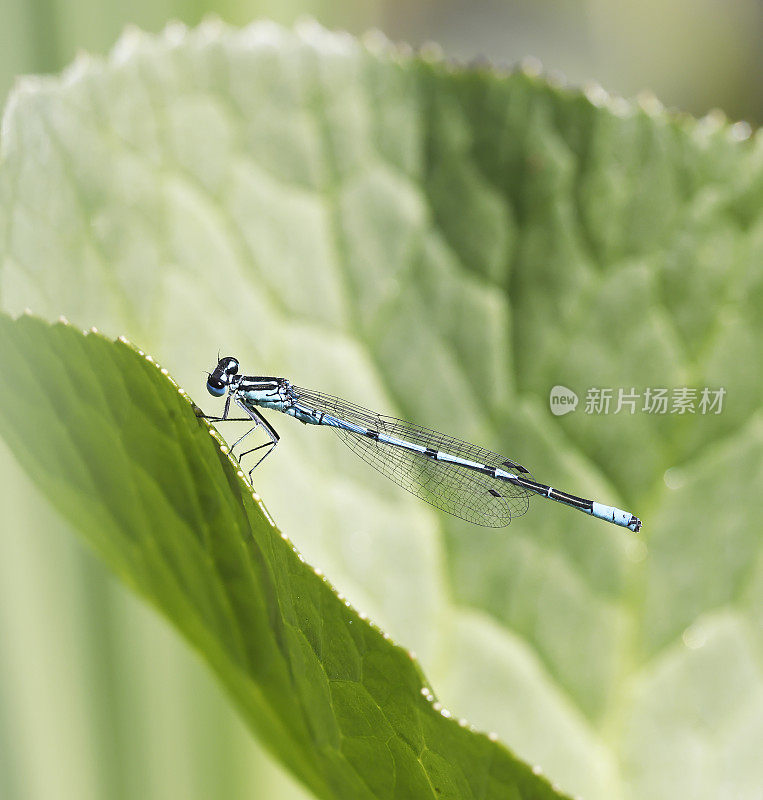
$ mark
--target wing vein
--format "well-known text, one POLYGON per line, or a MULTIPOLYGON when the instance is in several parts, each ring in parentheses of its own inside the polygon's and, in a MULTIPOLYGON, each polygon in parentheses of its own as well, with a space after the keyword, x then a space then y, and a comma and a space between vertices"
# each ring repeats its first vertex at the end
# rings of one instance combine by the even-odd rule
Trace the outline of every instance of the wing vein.
MULTIPOLYGON (((531 492, 467 467, 397 446, 337 427, 332 427, 340 439, 364 461, 400 486, 421 499, 461 519, 487 527, 503 527, 509 524, 512 518, 524 514, 528 509, 531 492)), ((293 398, 306 408, 336 417, 341 420, 418 445, 432 451, 445 453, 466 460, 512 472, 504 463, 511 460, 496 453, 428 428, 377 413, 343 399, 312 390, 292 386, 293 398)), ((521 477, 530 477, 524 471, 521 477)))

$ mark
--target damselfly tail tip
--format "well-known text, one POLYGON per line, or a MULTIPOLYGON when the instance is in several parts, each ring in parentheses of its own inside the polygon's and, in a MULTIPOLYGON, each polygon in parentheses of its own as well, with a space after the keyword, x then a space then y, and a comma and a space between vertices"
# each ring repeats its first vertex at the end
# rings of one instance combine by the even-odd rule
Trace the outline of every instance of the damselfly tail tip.
MULTIPOLYGON (((590 511, 584 509, 587 513, 591 513, 593 516, 626 528, 634 532, 638 532, 642 524, 639 518, 627 511, 617 508, 593 502, 590 511)), ((552 493, 551 499, 557 499, 552 493)))

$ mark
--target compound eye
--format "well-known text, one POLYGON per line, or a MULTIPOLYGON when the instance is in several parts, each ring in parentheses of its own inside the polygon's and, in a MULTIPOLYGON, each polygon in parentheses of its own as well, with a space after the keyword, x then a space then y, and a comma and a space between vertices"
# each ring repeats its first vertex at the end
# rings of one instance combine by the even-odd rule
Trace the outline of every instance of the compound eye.
POLYGON ((239 364, 238 360, 232 357, 227 357, 229 358, 224 359, 225 363, 224 370, 226 374, 231 376, 237 374, 239 369, 239 364))
POLYGON ((210 378, 207 382, 207 389, 210 394, 217 397, 220 397, 225 394, 226 389, 225 385, 222 381, 210 377, 210 378))

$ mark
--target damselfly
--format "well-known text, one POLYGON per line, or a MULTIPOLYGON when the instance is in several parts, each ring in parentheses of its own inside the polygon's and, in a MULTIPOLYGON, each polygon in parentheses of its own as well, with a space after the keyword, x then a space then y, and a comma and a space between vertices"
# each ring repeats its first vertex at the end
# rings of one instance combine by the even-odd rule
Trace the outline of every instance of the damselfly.
POLYGON ((272 409, 292 416, 303 423, 330 427, 362 459, 409 492, 456 517, 487 527, 502 527, 528 510, 530 498, 536 494, 637 532, 642 521, 628 512, 569 494, 533 480, 525 467, 513 460, 433 430, 374 412, 334 396, 298 387, 283 378, 238 375, 239 363, 233 356, 220 359, 208 378, 207 390, 217 398, 227 394, 222 417, 206 417, 214 421, 251 421, 255 426, 231 445, 231 452, 260 426, 268 438, 268 442, 238 453, 239 463, 244 456, 260 452, 259 457, 249 471, 250 482, 254 470, 275 448, 279 440, 277 432, 257 409, 272 409), (247 415, 242 418, 229 417, 232 401, 247 415))

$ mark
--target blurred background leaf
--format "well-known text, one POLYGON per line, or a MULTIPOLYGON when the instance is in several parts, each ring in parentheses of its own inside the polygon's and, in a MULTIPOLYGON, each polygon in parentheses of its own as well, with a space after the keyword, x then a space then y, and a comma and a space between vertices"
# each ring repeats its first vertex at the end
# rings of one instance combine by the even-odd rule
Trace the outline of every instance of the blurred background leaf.
MULTIPOLYGON (((358 607, 417 654, 446 707, 500 737, 566 789, 588 798, 753 796, 762 779, 753 743, 761 738, 760 614, 762 582, 757 504, 748 489, 761 479, 760 363, 763 154, 760 138, 741 144, 746 129, 709 119, 699 124, 610 100, 603 92, 563 92, 528 74, 452 70, 438 62, 408 61, 376 40, 377 54, 308 24, 294 35, 267 23, 236 34, 211 24, 189 35, 175 26, 160 40, 133 32, 122 39, 109 63, 81 59, 62 82, 26 82, 13 97, 4 121, 0 191, 4 235, 0 290, 6 310, 33 309, 127 335, 151 348, 188 389, 199 388, 219 349, 239 355, 248 372, 278 374, 453 433, 526 461, 544 480, 633 510, 645 520, 644 542, 562 508, 538 507, 507 531, 480 530, 440 516, 357 465, 331 438, 284 422, 278 456, 257 477, 258 488, 287 531, 316 531, 296 544, 358 607), (586 386, 725 385, 729 407, 719 417, 549 415, 548 390, 558 382, 584 393, 586 386)), ((9 464, 5 484, 12 499, 2 586, 4 642, 1 740, 11 754, 1 774, 11 796, 57 797, 175 797, 179 771, 184 796, 300 796, 301 791, 259 754, 172 637, 76 551, 34 492, 9 464), (47 637, 52 615, 65 626, 47 637)))

